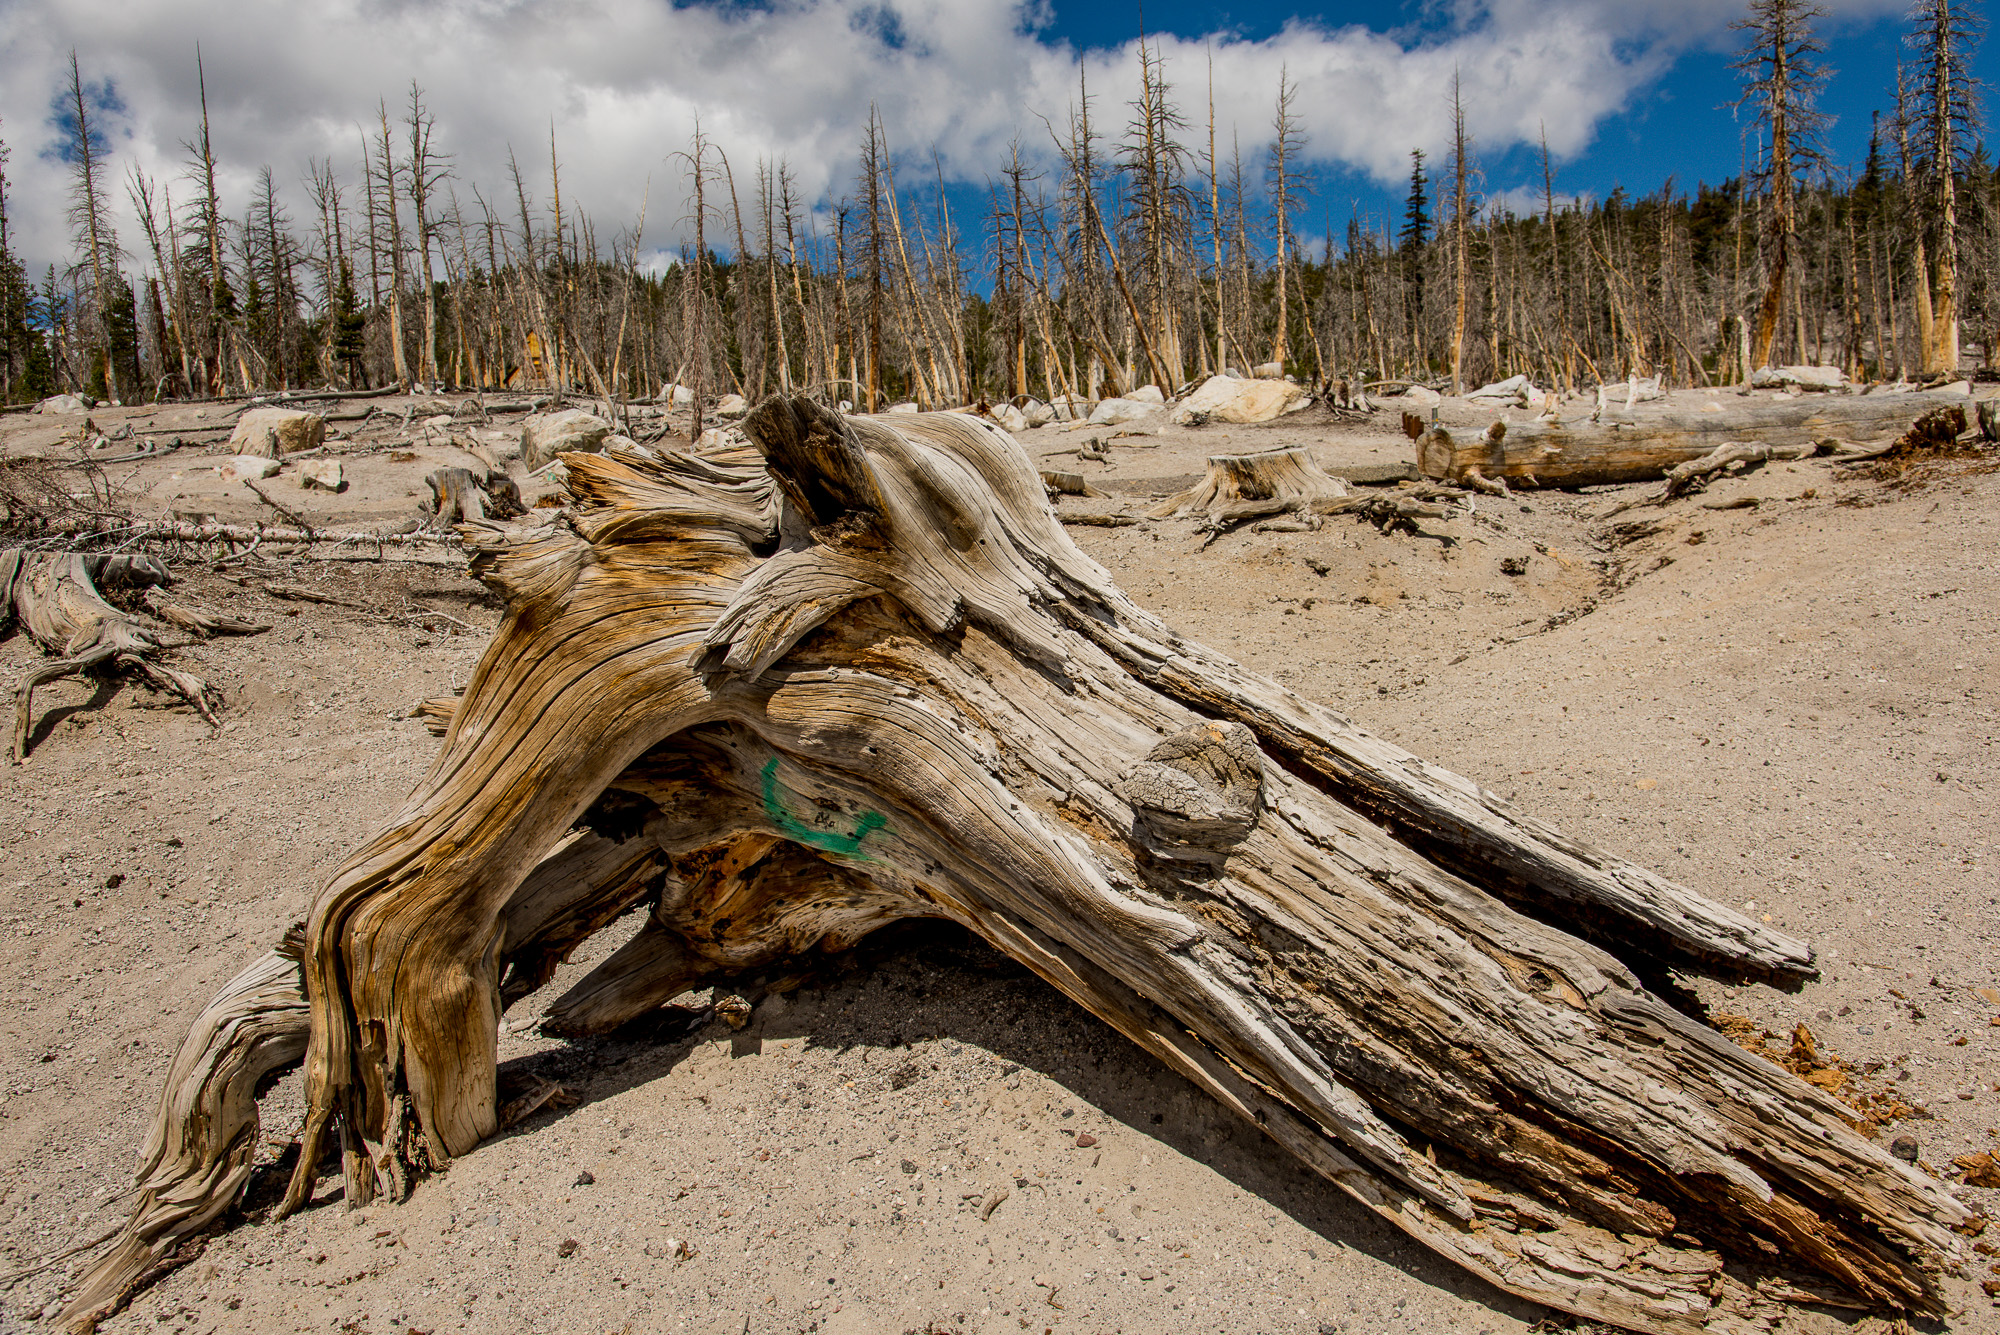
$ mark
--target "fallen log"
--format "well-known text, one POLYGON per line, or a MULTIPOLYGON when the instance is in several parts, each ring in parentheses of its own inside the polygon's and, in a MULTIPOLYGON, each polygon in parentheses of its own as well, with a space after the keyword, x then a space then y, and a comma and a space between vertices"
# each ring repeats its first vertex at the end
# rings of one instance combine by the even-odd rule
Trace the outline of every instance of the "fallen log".
POLYGON ((457 534, 416 530, 397 532, 337 531, 278 525, 224 523, 213 520, 145 520, 126 515, 91 514, 45 519, 30 514, 17 517, 16 533, 44 538, 116 539, 122 547, 150 542, 239 544, 289 546, 458 547, 457 534))
POLYGON ((1936 407, 1967 404, 1964 394, 1941 392, 1885 396, 1815 397, 1797 400, 1759 400, 1713 412, 1652 412, 1620 421, 1509 422, 1499 437, 1434 425, 1417 443, 1417 468, 1426 476, 1457 484, 1476 468, 1485 479, 1529 487, 1578 487, 1658 479, 1677 465, 1708 455, 1724 442, 1791 447, 1827 439, 1864 442, 1903 432, 1915 418, 1936 407))
POLYGON ((898 918, 945 917, 980 934, 1261 1129, 1330 1183, 1440 1255, 1514 1294, 1586 1317, 1664 1335, 1770 1328, 1791 1299, 1940 1315, 1937 1268, 1958 1262, 1969 1213, 1946 1189, 1852 1131, 1848 1107, 1645 990, 1627 960, 1794 985, 1814 972, 1810 947, 1660 876, 1578 841, 1181 636, 1131 601, 1065 536, 1031 460, 999 429, 955 413, 847 419, 803 397, 764 402, 744 425, 765 458, 610 450, 562 457, 574 504, 559 523, 470 526, 474 570, 510 607, 452 715, 440 757, 410 797, 317 894, 295 948, 268 956, 211 1003, 175 1061, 125 1239, 81 1280, 65 1320, 86 1326, 220 1212, 241 1186, 239 1147, 258 1141, 254 1087, 304 1044, 307 1114, 284 1214, 311 1198, 324 1150, 338 1144, 348 1205, 404 1196, 417 1174, 471 1152, 502 1125, 494 1055, 501 1011, 620 907, 654 897, 643 929, 550 1006, 551 1027, 598 1033, 694 988, 851 943, 898 918))
POLYGON ((251 397, 250 401, 253 406, 286 406, 292 403, 387 397, 404 392, 399 386, 390 385, 371 389, 356 390, 352 389, 303 392, 299 391, 288 391, 251 397))
POLYGON ((1665 473, 1666 485, 1662 499, 1678 496, 1705 483, 1708 479, 1732 466, 1753 467, 1773 459, 1797 459, 1811 457, 1818 447, 1811 442, 1784 444, 1732 442, 1718 447, 1708 455, 1676 465, 1665 473))
POLYGON ((1080 473, 1044 469, 1039 471, 1043 482, 1052 494, 1096 498, 1102 497, 1104 493, 1091 486, 1080 473))

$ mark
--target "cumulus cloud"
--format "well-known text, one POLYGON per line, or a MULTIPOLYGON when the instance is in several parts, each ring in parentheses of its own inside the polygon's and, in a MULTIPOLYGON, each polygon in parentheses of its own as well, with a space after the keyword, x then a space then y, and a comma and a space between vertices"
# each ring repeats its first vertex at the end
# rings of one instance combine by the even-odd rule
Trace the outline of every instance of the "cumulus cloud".
MULTIPOLYGON (((462 188, 503 189, 511 147, 539 198, 546 200, 550 132, 562 159, 564 195, 611 232, 634 219, 650 185, 649 242, 669 246, 684 232, 681 169, 671 160, 697 121, 729 155, 742 191, 758 158, 788 160, 809 200, 845 191, 871 105, 877 106, 899 154, 937 152, 946 179, 984 182, 1017 136, 1033 155, 1048 151, 1040 116, 1063 125, 1083 60, 1102 125, 1121 124, 1137 61, 1134 46, 1080 53, 1045 36, 1047 14, 1035 0, 800 0, 676 5, 668 0, 325 0, 309 5, 238 0, 13 0, 0 9, 0 133, 13 148, 11 216, 21 250, 37 265, 68 256, 61 136, 53 113, 73 47, 88 81, 112 93, 100 119, 119 181, 133 164, 185 194, 182 145, 199 126, 194 47, 200 42, 225 205, 241 213, 261 166, 269 164, 300 215, 307 159, 326 158, 356 182, 362 142, 385 98, 393 127, 413 80, 421 85, 462 188)), ((1203 144, 1210 59, 1221 142, 1262 149, 1281 67, 1299 87, 1298 110, 1310 134, 1308 157, 1393 181, 1406 171, 1409 148, 1442 149, 1449 135, 1448 89, 1455 72, 1481 148, 1491 151, 1546 135, 1555 154, 1575 154, 1688 44, 1712 40, 1738 11, 1737 0, 1660 5, 1647 0, 1462 0, 1421 30, 1384 32, 1295 21, 1267 39, 1163 37, 1167 71, 1203 144)), ((1838 0, 1847 13, 1880 12, 1885 0, 1838 0)), ((119 186, 120 215, 128 250, 139 240, 119 186)))

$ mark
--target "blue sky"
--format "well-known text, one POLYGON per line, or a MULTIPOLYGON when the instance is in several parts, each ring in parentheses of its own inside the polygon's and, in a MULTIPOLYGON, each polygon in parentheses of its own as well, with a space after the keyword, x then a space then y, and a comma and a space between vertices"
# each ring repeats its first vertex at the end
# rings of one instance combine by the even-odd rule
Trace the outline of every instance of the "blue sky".
MULTIPOLYGON (((1734 109, 1743 77, 1731 68, 1743 36, 1722 25, 1713 25, 1672 58, 1657 76, 1634 88, 1625 108, 1597 120, 1587 148, 1555 161, 1557 192, 1602 199, 1621 186, 1632 195, 1652 194, 1671 178, 1677 191, 1692 194, 1698 181, 1716 185, 1741 172, 1752 117, 1734 109)), ((1143 22, 1146 31, 1198 40, 1221 31, 1255 41, 1273 38, 1289 24, 1313 23, 1333 30, 1357 24, 1416 45, 1448 35, 1455 16, 1442 5, 1379 1, 1334 5, 1202 4, 1156 0, 1152 3, 1055 3, 1047 8, 1043 36, 1083 47, 1113 46, 1129 40, 1143 22)), ((1830 161, 1839 169, 1858 171, 1867 151, 1871 113, 1893 114, 1895 63, 1906 55, 1903 38, 1910 26, 1900 11, 1879 9, 1821 22, 1825 66, 1833 71, 1820 105, 1835 118, 1826 138, 1830 161)), ((1301 218, 1300 230, 1318 234, 1328 217, 1338 239, 1351 211, 1395 227, 1403 206, 1407 184, 1381 182, 1375 175, 1340 163, 1320 164, 1312 218, 1301 218)), ((1520 142, 1494 149, 1475 142, 1474 153, 1489 192, 1539 196, 1542 176, 1538 149, 1520 142)), ((1192 102, 1200 96, 1198 71, 1169 71, 1192 102)))
MULTIPOLYGON (((413 79, 421 83, 468 210, 473 186, 505 198, 509 150, 519 153, 538 205, 548 201, 547 144, 552 128, 563 160, 565 206, 586 208, 607 240, 648 210, 644 249, 675 250, 688 230, 682 173, 673 160, 699 117, 748 192, 759 160, 788 162, 807 198, 823 202, 847 188, 871 103, 889 128, 906 188, 929 176, 936 149, 962 226, 975 217, 1013 139, 1052 169, 1044 118, 1063 125, 1084 62, 1103 128, 1116 129, 1135 80, 1139 5, 1058 0, 315 0, 0 0, 0 134, 12 148, 10 229, 34 266, 70 256, 61 132, 51 115, 75 48, 86 82, 111 90, 102 121, 127 251, 142 239, 122 183, 135 166, 187 200, 183 144, 198 128, 194 46, 202 44, 225 207, 239 216, 267 163, 296 220, 311 220, 303 181, 313 160, 326 160, 358 190, 360 142, 384 98, 394 122, 413 79)), ((1602 198, 1620 184, 1635 195, 1734 176, 1743 152, 1730 59, 1738 0, 1440 0, 1331 6, 1155 4, 1143 11, 1197 140, 1205 141, 1207 63, 1213 61, 1222 146, 1239 136, 1247 163, 1260 161, 1280 68, 1295 80, 1318 194, 1299 230, 1343 229, 1351 208, 1380 221, 1399 214, 1412 145, 1441 160, 1449 139, 1448 86, 1460 74, 1485 191, 1526 201, 1540 191, 1536 139, 1546 129, 1563 192, 1602 198)), ((1858 166, 1872 109, 1889 109, 1904 0, 1826 0, 1833 161, 1858 166)))

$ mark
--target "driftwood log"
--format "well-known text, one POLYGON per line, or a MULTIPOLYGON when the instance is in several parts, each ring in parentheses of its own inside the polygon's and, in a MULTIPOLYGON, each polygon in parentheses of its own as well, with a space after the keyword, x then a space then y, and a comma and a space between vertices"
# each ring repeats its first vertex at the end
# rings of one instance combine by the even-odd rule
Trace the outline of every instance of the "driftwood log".
POLYGON ((538 987, 580 941, 631 906, 647 905, 644 928, 551 1006, 553 1030, 591 1034, 652 1010, 684 990, 851 942, 893 919, 929 915, 965 924, 1260 1128, 1329 1182, 1436 1252, 1515 1295, 1653 1333, 1766 1329, 1792 1300, 1936 1315, 1938 1267, 1957 1263, 1968 1212, 1945 1189, 1852 1130, 1848 1108, 1646 990, 1638 974, 1673 967, 1794 984, 1814 972, 1809 947, 1647 870, 1577 841, 1185 638, 1133 603, 1063 533, 1032 462, 1005 432, 960 414, 847 419, 805 398, 776 398, 745 422, 759 450, 661 457, 624 448, 564 457, 573 507, 537 526, 467 528, 475 571, 511 608, 455 709, 439 758, 409 798, 316 896, 302 929, 211 1001, 174 1063, 126 1237, 81 1283, 68 1318, 85 1324, 221 1215, 242 1188, 257 1138, 257 1082, 304 1056, 308 1113, 284 1211, 308 1200, 325 1150, 338 1144, 349 1205, 406 1194, 415 1174, 475 1150, 511 1112, 496 1102, 496 1026, 504 1005, 538 987))
POLYGON ((1659 479, 1676 466, 1709 455, 1725 443, 1795 447, 1830 439, 1845 443, 1875 440, 1900 434, 1921 414, 1941 406, 1967 404, 1961 393, 1936 392, 1835 397, 1817 396, 1795 400, 1753 400, 1712 412, 1675 411, 1644 414, 1625 421, 1512 421, 1501 434, 1433 426, 1417 442, 1417 469, 1427 477, 1462 484, 1474 474, 1518 486, 1578 487, 1659 479))
POLYGON ((0 549, 0 634, 17 624, 54 660, 29 672, 16 687, 12 755, 17 764, 26 757, 33 724, 32 693, 47 682, 84 673, 126 671, 194 707, 211 725, 219 694, 198 676, 160 663, 158 657, 185 642, 169 640, 139 617, 107 601, 97 586, 144 589, 146 606, 162 621, 198 639, 214 635, 256 634, 270 628, 230 617, 203 614, 165 601, 156 590, 172 581, 166 566, 151 555, 39 552, 21 548, 0 549))

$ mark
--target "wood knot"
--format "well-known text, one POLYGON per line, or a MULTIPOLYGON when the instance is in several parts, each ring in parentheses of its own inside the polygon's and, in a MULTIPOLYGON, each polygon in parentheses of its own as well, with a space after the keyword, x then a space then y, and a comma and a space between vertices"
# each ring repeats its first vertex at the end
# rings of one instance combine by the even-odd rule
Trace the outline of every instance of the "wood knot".
POLYGON ((1241 841, 1254 827, 1262 807, 1262 759, 1253 731, 1240 723, 1199 722, 1165 738, 1129 770, 1119 784, 1120 795, 1134 807, 1137 831, 1170 848, 1218 848, 1241 841))

